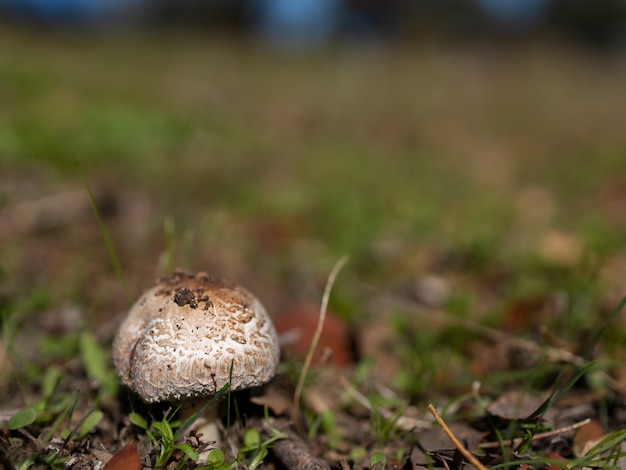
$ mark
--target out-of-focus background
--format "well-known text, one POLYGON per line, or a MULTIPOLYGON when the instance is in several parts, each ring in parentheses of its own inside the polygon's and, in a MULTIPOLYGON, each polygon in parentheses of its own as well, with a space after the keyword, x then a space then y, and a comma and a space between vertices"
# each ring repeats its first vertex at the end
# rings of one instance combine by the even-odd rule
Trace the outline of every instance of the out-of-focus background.
MULTIPOLYGON (((207 271, 241 282, 259 295, 277 319, 305 305, 318 304, 327 274, 339 256, 351 256, 331 302, 333 312, 352 328, 372 320, 380 313, 366 301, 371 289, 383 289, 460 316, 469 315, 519 334, 547 322, 556 326, 559 335, 575 342, 626 294, 626 3, 622 0, 428 1, 287 0, 181 2, 130 0, 0 0, 0 306, 6 330, 29 338, 29 352, 11 338, 13 364, 35 377, 42 361, 64 360, 73 350, 53 338, 92 328, 106 344, 128 303, 157 277, 178 266, 207 271), (89 192, 98 208, 98 217, 90 206, 89 192)), ((421 385, 405 373, 393 383, 416 393, 421 385)), ((374 343, 357 331, 356 340, 364 348, 374 343)))

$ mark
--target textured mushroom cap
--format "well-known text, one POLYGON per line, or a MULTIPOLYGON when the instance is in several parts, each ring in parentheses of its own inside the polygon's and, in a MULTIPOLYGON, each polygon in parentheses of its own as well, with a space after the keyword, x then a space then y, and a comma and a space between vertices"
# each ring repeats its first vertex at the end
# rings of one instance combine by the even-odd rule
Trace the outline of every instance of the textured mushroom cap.
POLYGON ((261 385, 273 378, 279 359, 279 344, 275 329, 264 307, 254 295, 245 289, 213 278, 203 273, 193 274, 177 270, 171 278, 159 281, 157 286, 144 293, 131 308, 127 316, 120 326, 113 343, 113 362, 124 384, 134 391, 146 402, 152 402, 210 396, 230 382, 232 391, 261 385))

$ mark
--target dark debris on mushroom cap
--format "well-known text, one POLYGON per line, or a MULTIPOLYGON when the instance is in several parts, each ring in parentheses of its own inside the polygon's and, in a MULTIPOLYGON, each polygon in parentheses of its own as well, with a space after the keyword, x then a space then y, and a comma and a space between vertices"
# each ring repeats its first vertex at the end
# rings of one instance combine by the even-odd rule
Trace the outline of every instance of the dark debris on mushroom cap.
POLYGON ((192 308, 198 308, 199 304, 203 302, 205 310, 211 306, 209 293, 213 291, 219 290, 223 292, 230 290, 235 291, 238 287, 234 284, 220 278, 214 277, 204 272, 196 273, 179 269, 177 269, 171 277, 157 279, 157 286, 162 286, 155 295, 172 296, 175 303, 181 307, 188 305, 192 308))

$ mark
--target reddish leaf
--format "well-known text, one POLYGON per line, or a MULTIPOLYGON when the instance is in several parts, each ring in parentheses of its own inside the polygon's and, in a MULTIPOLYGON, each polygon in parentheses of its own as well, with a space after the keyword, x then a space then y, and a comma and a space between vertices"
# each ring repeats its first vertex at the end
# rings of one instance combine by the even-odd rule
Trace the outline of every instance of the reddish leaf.
MULTIPOLYGON (((319 307, 306 304, 302 304, 280 315, 275 318, 275 326, 285 342, 285 350, 287 354, 296 357, 304 357, 312 341, 319 317, 319 307)), ((313 359, 314 363, 324 362, 323 357, 328 351, 332 352, 333 359, 336 364, 342 366, 352 362, 351 343, 349 330, 345 323, 328 311, 320 339, 313 359)))
MULTIPOLYGON (((559 454, 555 452, 549 452, 547 455, 548 458, 556 460, 565 460, 565 458, 559 454)), ((562 470, 563 466, 555 464, 551 464, 547 466, 546 465, 545 470, 562 470)))
POLYGON ((603 427, 597 420, 593 419, 583 426, 578 429, 574 437, 573 444, 573 451, 575 455, 579 457, 583 456, 592 448, 605 437, 605 433, 603 427))
POLYGON ((542 320, 545 313, 545 299, 540 297, 530 297, 528 298, 520 299, 513 303, 507 310, 503 318, 501 329, 510 334, 519 334, 524 333, 534 328, 538 322, 542 320))
POLYGON ((135 441, 132 440, 113 456, 105 466, 103 470, 141 470, 141 462, 136 445, 135 441))
POLYGON ((292 408, 293 402, 293 391, 283 377, 278 377, 273 380, 262 388, 251 391, 250 401, 260 406, 267 406, 276 415, 280 415, 286 413, 292 408))

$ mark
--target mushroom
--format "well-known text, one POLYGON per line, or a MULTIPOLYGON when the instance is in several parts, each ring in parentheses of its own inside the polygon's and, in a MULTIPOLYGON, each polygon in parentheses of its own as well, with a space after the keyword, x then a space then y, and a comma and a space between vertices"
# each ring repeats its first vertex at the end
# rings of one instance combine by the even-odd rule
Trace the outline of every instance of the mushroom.
MULTIPOLYGON (((271 320, 261 302, 246 289, 212 277, 203 272, 195 274, 177 269, 171 278, 159 280, 156 286, 145 292, 131 308, 119 328, 113 342, 113 362, 122 382, 147 403, 168 401, 181 405, 182 420, 191 415, 228 383, 231 391, 260 386, 274 377, 280 354, 277 334, 271 320)), ((204 440, 220 445, 216 406, 211 406, 190 428, 202 434, 204 440)))

